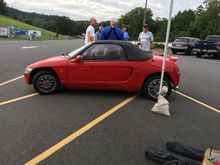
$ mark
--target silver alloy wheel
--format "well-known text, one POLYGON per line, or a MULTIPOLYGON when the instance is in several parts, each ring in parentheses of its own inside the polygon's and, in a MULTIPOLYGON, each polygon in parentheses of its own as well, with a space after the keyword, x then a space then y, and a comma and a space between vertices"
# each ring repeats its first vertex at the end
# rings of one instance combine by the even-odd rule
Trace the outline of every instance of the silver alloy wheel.
POLYGON ((53 76, 49 75, 43 75, 39 77, 37 81, 37 86, 39 89, 40 90, 43 92, 47 93, 51 92, 55 90, 57 84, 56 80, 53 76))
MULTIPOLYGON (((160 85, 160 79, 153 79, 155 80, 151 81, 147 89, 148 89, 148 91, 151 96, 152 97, 156 99, 158 96, 160 85)), ((168 89, 169 87, 166 81, 163 81, 163 86, 166 86, 168 89)), ((167 93, 164 93, 163 96, 166 96, 167 93)))

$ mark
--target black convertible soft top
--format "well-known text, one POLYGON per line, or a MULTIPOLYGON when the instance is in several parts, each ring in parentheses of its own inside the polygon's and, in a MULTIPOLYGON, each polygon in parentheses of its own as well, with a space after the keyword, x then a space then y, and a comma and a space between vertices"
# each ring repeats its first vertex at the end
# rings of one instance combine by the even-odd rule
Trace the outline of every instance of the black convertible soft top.
POLYGON ((93 43, 87 47, 84 49, 86 49, 91 46, 95 44, 116 44, 121 46, 124 50, 126 54, 129 61, 145 61, 153 58, 153 56, 149 54, 148 54, 129 41, 125 41, 111 40, 100 40, 98 41, 97 41, 93 43))

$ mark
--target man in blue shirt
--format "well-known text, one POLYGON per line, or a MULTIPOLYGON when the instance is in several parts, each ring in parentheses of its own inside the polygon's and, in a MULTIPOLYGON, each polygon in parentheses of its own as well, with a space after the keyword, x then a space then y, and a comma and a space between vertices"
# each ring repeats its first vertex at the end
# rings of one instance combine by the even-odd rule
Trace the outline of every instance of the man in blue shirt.
POLYGON ((99 39, 102 40, 125 40, 124 38, 124 34, 120 28, 116 26, 116 22, 113 18, 110 22, 110 26, 105 27, 102 31, 99 39))

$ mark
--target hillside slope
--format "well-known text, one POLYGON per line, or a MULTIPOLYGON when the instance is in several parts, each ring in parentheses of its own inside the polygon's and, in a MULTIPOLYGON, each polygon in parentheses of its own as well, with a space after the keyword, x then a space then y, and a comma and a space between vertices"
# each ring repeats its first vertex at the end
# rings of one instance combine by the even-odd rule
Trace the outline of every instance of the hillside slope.
MULTIPOLYGON (((47 31, 47 30, 35 27, 21 22, 11 18, 3 16, 0 15, 0 27, 14 26, 18 26, 23 29, 30 30, 36 30, 41 31, 42 35, 41 39, 43 40, 47 40, 51 39, 54 34, 54 32, 47 31)), ((59 39, 64 39, 64 36, 60 35, 59 34, 59 39)))

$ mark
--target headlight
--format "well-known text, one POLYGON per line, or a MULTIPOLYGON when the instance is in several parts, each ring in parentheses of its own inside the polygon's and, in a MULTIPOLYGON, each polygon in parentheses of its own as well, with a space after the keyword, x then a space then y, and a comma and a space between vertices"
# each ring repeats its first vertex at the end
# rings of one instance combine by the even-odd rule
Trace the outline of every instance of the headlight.
POLYGON ((31 73, 32 70, 34 70, 30 68, 26 68, 25 71, 25 73, 31 73))

